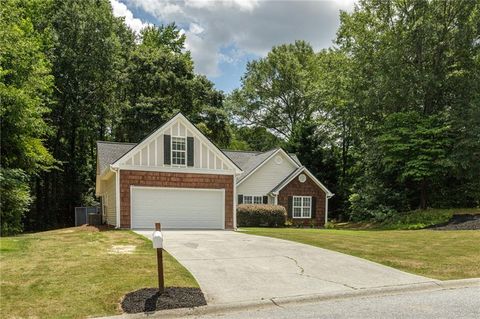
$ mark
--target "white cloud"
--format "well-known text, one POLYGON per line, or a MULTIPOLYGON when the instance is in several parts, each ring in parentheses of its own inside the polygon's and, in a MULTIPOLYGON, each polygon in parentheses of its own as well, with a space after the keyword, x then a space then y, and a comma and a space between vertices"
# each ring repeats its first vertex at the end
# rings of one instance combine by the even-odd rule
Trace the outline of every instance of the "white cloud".
POLYGON ((264 56, 269 52, 272 46, 292 42, 296 40, 307 40, 316 50, 331 46, 339 23, 339 10, 352 10, 354 0, 306 1, 299 0, 283 1, 237 0, 214 1, 210 0, 126 0, 129 7, 135 6, 154 16, 163 24, 174 22, 187 28, 184 32, 187 36, 186 45, 192 54, 197 72, 210 76, 219 76, 219 62, 234 63, 240 59, 242 55, 249 54, 264 56), (224 47, 235 48, 227 53, 221 52, 224 47))
POLYGON ((148 23, 144 23, 139 19, 134 17, 132 12, 130 11, 126 5, 122 3, 117 0, 110 0, 110 2, 112 6, 113 11, 113 15, 116 17, 123 17, 125 18, 125 22, 131 29, 137 33, 143 28, 149 25, 148 23))

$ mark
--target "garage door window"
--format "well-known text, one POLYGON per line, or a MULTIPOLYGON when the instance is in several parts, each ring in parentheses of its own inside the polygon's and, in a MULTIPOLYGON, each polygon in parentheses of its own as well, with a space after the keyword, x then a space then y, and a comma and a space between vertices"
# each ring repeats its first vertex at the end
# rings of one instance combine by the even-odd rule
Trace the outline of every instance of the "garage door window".
POLYGON ((182 137, 172 137, 171 141, 172 145, 171 149, 172 151, 172 163, 173 165, 184 166, 186 165, 186 138, 182 137))

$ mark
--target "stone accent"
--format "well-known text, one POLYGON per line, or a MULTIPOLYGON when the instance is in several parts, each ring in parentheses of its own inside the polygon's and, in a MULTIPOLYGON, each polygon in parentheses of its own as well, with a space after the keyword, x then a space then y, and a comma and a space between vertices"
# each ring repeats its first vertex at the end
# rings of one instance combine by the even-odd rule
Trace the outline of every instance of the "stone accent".
POLYGON ((204 174, 190 173, 177 173, 148 171, 126 170, 120 170, 120 228, 130 228, 131 213, 130 186, 142 186, 184 188, 221 189, 225 189, 225 229, 233 229, 233 175, 204 174))
POLYGON ((303 183, 300 182, 297 176, 280 191, 278 195, 278 204, 284 206, 288 211, 288 196, 311 196, 316 198, 316 215, 315 219, 309 218, 300 218, 290 219, 296 224, 300 223, 306 226, 310 226, 313 220, 314 226, 324 226, 325 222, 325 211, 326 193, 306 174, 307 180, 303 183))

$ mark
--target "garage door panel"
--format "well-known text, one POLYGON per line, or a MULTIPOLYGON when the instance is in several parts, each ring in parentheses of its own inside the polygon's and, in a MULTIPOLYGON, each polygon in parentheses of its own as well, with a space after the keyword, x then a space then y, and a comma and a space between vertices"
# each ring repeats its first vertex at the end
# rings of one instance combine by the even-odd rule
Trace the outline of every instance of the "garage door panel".
POLYGON ((224 190, 207 190, 172 188, 164 188, 132 187, 132 228, 152 228, 155 222, 161 221, 163 228, 191 228, 224 229, 224 190))

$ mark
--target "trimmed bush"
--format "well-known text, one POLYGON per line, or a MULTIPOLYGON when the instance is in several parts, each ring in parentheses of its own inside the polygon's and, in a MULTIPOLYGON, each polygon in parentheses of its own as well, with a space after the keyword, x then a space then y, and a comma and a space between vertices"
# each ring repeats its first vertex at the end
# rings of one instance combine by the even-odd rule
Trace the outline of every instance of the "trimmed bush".
POLYGON ((282 206, 278 205, 260 204, 242 204, 237 207, 237 223, 239 227, 256 227, 260 226, 265 227, 280 227, 284 226, 286 219, 287 214, 286 209, 282 206))

